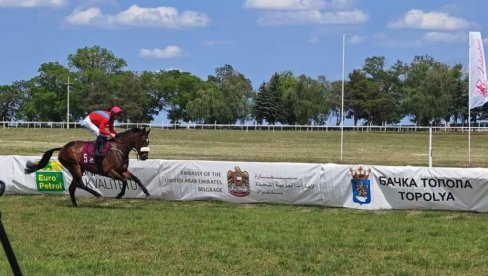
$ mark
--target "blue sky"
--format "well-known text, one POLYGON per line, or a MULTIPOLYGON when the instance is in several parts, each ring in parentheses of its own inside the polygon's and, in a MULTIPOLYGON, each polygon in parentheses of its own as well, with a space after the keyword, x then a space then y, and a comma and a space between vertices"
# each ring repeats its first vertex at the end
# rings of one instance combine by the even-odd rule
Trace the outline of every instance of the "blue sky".
POLYGON ((274 72, 290 70, 296 75, 303 74, 313 77, 324 75, 330 80, 342 80, 342 36, 347 33, 345 69, 346 74, 356 68, 362 67, 365 59, 375 55, 385 56, 388 68, 398 60, 410 63, 414 56, 428 54, 437 60, 450 65, 468 63, 468 31, 480 31, 483 37, 487 37, 485 25, 488 0, 408 0, 224 0, 123 1, 105 0, 0 0, 0 84, 9 84, 17 80, 27 80, 37 75, 37 70, 42 63, 56 61, 66 66, 68 55, 76 53, 76 49, 97 45, 109 49, 118 57, 125 59, 129 65, 124 69, 133 71, 175 69, 190 72, 206 80, 208 75, 214 74, 217 67, 229 64, 249 78, 256 89, 261 82, 268 80, 274 72))

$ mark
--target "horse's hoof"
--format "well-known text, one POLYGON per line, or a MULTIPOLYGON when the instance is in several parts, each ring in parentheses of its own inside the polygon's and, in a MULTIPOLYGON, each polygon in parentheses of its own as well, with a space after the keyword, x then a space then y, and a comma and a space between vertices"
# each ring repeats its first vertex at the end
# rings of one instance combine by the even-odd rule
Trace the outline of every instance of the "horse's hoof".
POLYGON ((145 198, 146 200, 150 200, 151 198, 151 196, 150 195, 146 195, 145 198))
POLYGON ((114 198, 117 199, 119 199, 123 196, 119 195, 118 195, 114 198))

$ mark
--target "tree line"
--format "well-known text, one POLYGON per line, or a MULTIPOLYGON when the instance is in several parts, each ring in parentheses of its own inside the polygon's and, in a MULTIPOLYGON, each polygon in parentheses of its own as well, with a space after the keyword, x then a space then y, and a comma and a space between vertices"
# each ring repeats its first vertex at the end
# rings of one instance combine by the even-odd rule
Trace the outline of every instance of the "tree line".
MULTIPOLYGON (((307 124, 324 125, 331 116, 336 118, 335 124, 340 126, 342 99, 342 80, 329 81, 324 75, 314 78, 304 75, 295 76, 292 71, 276 72, 255 91, 250 80, 228 64, 215 69, 215 73, 204 80, 188 72, 173 70, 135 72, 124 70, 128 63, 107 49, 98 46, 79 48, 76 53, 68 55, 68 67, 56 62, 42 63, 38 70, 38 75, 29 80, 20 80, 7 85, 0 85, 0 121, 66 121, 68 79, 70 84, 70 121, 82 119, 90 110, 107 109, 113 105, 121 105, 125 112, 122 120, 128 122, 150 122, 160 111, 165 110, 171 123, 185 122, 231 124, 253 120, 259 124, 307 124)), ((350 72, 344 84, 344 116, 353 120, 356 126, 359 122, 370 125, 397 124, 406 116, 419 126, 438 125, 444 122, 466 124, 468 119, 468 77, 460 64, 449 66, 427 55, 415 57, 409 64, 399 61, 390 67, 385 66, 385 56, 366 57, 363 67, 350 72)), ((488 110, 484 107, 473 109, 471 114, 474 121, 485 118, 488 110)))

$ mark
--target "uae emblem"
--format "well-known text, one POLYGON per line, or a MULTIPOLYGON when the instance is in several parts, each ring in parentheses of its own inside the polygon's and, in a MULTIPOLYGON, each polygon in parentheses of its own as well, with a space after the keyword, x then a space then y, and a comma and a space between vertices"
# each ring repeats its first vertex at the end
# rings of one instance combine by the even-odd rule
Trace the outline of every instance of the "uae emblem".
POLYGON ((234 170, 229 170, 227 174, 227 176, 228 190, 231 195, 238 197, 244 197, 249 195, 250 191, 249 177, 249 173, 246 171, 243 172, 237 165, 234 170))
POLYGON ((352 178, 351 182, 352 186, 353 198, 353 202, 361 204, 369 204, 371 201, 371 193, 369 176, 371 173, 371 169, 366 170, 359 166, 356 171, 351 168, 350 167, 350 171, 352 178))

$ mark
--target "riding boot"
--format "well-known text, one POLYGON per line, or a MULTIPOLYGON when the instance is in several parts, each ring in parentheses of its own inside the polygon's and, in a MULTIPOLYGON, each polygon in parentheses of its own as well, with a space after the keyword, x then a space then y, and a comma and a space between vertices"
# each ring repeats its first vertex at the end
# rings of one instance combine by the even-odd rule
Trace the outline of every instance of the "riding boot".
POLYGON ((94 160, 97 166, 99 172, 100 171, 101 173, 102 169, 101 162, 103 156, 102 149, 106 139, 103 135, 98 135, 94 145, 95 149, 94 156, 94 160))
POLYGON ((94 157, 95 156, 103 156, 102 150, 104 142, 105 142, 105 137, 102 135, 98 135, 100 136, 97 136, 94 147, 95 147, 94 157))

